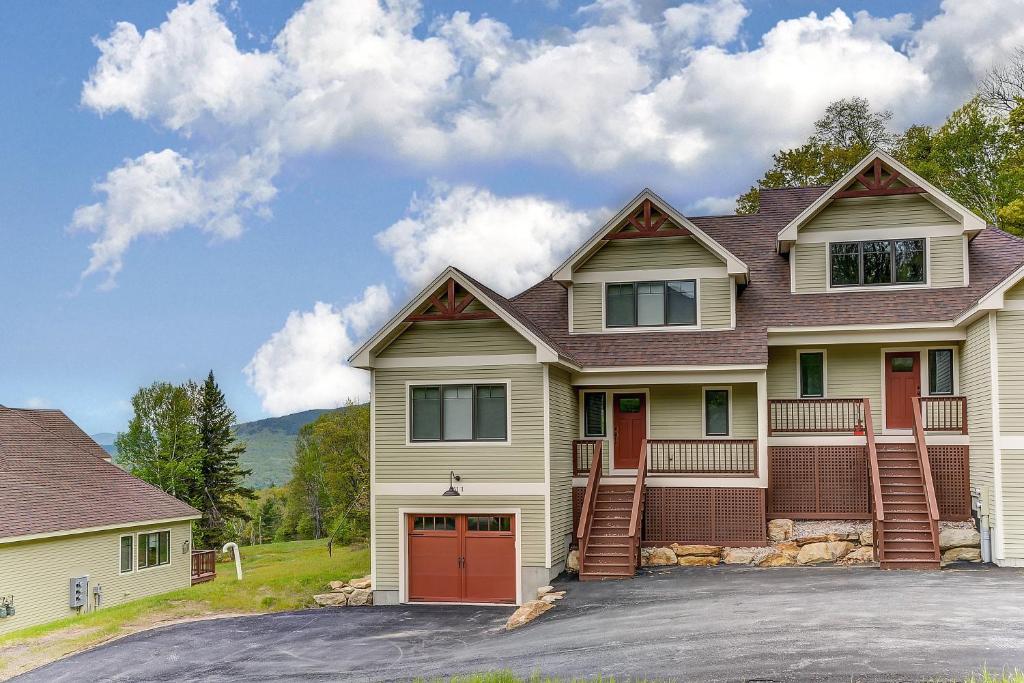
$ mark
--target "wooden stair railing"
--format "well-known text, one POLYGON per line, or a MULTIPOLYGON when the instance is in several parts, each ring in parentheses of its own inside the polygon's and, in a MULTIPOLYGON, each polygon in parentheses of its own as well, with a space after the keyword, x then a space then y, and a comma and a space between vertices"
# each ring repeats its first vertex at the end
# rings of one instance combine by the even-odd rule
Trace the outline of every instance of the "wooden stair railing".
POLYGON ((924 488, 932 531, 934 558, 937 563, 941 560, 938 523, 940 518, 928 451, 923 424, 922 406, 920 397, 912 397, 914 424, 914 435, 924 488))
POLYGON ((602 448, 603 442, 599 441, 595 445, 579 520, 577 526, 577 543, 579 570, 582 574, 584 568, 586 549, 590 534, 602 471, 602 448))
POLYGON ((632 505, 629 528, 629 536, 632 541, 632 554, 636 568, 640 566, 640 554, 642 526, 645 502, 646 487, 645 483, 649 457, 648 450, 648 442, 646 438, 641 441, 640 456, 638 464, 636 481, 634 488, 632 505))
POLYGON ((864 397, 862 405, 871 484, 871 492, 873 509, 872 522, 872 529, 873 549, 876 561, 881 562, 884 549, 883 543, 884 525, 884 507, 881 489, 881 481, 870 400, 864 397))

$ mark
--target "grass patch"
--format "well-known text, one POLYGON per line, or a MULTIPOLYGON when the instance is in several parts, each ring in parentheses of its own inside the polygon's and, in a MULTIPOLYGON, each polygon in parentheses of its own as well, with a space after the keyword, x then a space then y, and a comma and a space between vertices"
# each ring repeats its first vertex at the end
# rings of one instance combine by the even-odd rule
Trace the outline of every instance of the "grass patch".
POLYGON ((963 683, 1024 683, 1024 673, 1018 669, 1015 669, 1011 672, 1006 671, 998 672, 992 672, 984 668, 979 674, 973 674, 963 683))
POLYGON ((369 549, 363 546, 334 549, 333 557, 327 555, 325 540, 278 543, 241 548, 244 577, 242 581, 236 580, 233 562, 217 563, 217 580, 164 594, 144 598, 94 612, 20 630, 0 637, 0 680, 111 639, 166 623, 225 615, 293 610, 313 606, 312 595, 326 590, 328 581, 364 576, 369 571, 369 549))

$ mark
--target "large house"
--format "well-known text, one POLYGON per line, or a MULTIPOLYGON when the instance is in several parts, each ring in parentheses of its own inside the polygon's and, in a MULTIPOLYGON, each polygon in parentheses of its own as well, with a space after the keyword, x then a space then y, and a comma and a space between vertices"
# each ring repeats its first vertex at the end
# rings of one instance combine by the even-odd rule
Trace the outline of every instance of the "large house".
POLYGON ((876 557, 883 568, 939 568, 938 522, 978 518, 988 554, 997 565, 1024 566, 1024 283, 1024 242, 993 227, 882 151, 875 151, 832 186, 762 190, 758 214, 686 218, 649 189, 639 194, 543 281, 508 299, 456 268, 447 268, 351 357, 372 375, 372 564, 376 604, 415 602, 521 602, 562 570, 572 546, 578 546, 581 579, 633 575, 640 547, 678 542, 739 546, 765 545, 767 519, 872 520, 876 557))
POLYGON ((111 464, 107 453, 60 410, 11 409, 0 405, 0 634, 191 585, 193 578, 191 523, 202 516, 197 510, 111 464))

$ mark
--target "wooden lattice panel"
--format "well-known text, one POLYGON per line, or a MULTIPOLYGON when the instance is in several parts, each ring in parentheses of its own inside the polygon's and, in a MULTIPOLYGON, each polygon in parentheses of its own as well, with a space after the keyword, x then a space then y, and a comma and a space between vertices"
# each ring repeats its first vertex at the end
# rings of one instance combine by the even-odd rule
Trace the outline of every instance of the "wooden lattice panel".
POLYGON ((769 485, 767 511, 769 517, 786 517, 794 519, 866 519, 870 517, 869 498, 870 492, 866 448, 862 446, 804 446, 798 447, 769 447, 769 485))
POLYGON ((963 521, 971 518, 971 505, 969 473, 969 450, 967 446, 957 445, 934 445, 928 447, 928 452, 940 518, 951 521, 963 521))
POLYGON ((573 525, 573 533, 574 539, 576 533, 577 525, 581 512, 586 489, 585 487, 572 487, 573 525))
POLYGON ((674 543, 701 543, 737 546, 762 546, 766 544, 763 490, 758 489, 700 487, 648 487, 646 494, 643 537, 644 545, 664 545, 674 543))

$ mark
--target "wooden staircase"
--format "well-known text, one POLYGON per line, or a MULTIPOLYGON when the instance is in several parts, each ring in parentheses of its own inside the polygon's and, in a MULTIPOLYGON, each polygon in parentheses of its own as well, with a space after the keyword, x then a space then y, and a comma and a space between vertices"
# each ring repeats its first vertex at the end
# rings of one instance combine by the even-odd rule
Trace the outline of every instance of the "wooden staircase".
POLYGON ((643 439, 636 481, 631 483, 601 484, 602 457, 600 443, 594 451, 577 532, 577 541, 579 557, 579 579, 585 581, 633 577, 640 562, 640 541, 645 498, 647 459, 647 441, 643 439))
POLYGON ((874 526, 875 555, 882 569, 939 569, 940 556, 937 506, 921 419, 919 399, 914 398, 915 424, 915 441, 911 443, 875 443, 869 403, 865 399, 865 417, 875 513, 874 526))

